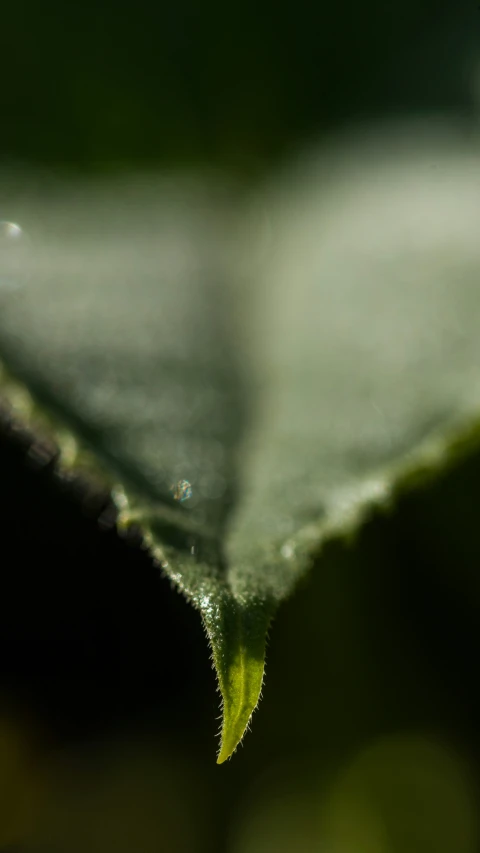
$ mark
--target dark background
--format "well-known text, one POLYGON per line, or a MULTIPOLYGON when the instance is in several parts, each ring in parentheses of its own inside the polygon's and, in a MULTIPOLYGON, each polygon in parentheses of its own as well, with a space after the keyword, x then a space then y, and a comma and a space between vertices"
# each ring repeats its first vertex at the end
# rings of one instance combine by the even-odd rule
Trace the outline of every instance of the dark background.
MULTIPOLYGON (((334 543, 327 562, 281 611, 271 635, 265 696, 244 749, 224 768, 214 766, 218 702, 204 634, 198 615, 174 592, 139 548, 96 523, 109 504, 106 497, 86 513, 79 488, 59 484, 51 464, 41 467, 28 460, 26 443, 13 434, 3 413, 0 438, 0 715, 18 729, 40 767, 55 754, 77 755, 94 744, 124 741, 169 744, 182 755, 173 801, 165 800, 176 820, 162 834, 165 850, 193 850, 182 823, 194 826, 196 850, 227 851, 238 804, 279 761, 296 769, 285 783, 287 790, 307 790, 311 774, 326 775, 368 738, 398 731, 429 731, 449 740, 478 772, 480 762, 477 688, 478 654, 480 458, 474 457, 438 482, 402 499, 395 515, 370 520, 354 550, 334 543)), ((34 163, 50 170, 83 172, 201 165, 253 180, 304 144, 362 119, 450 111, 474 128, 476 111, 473 77, 480 36, 480 14, 473 2, 333 3, 181 3, 26 3, 4 4, 1 17, 0 162, 3 167, 34 163)), ((23 850, 32 842, 22 808, 0 837, 1 850, 23 850)), ((16 787, 6 779, 3 790, 5 827, 15 808, 16 787)), ((77 850, 53 841, 41 850, 77 850)), ((168 757, 168 781, 177 762, 168 757)), ((391 850, 408 849, 397 841, 391 850)))
POLYGON ((296 148, 300 140, 309 139, 363 117, 448 109, 468 111, 472 104, 471 69, 478 45, 480 15, 474 0, 409 0, 393 4, 373 0, 332 3, 301 0, 295 3, 246 0, 230 2, 185 0, 175 3, 85 1, 82 5, 54 0, 40 4, 28 1, 3 4, 0 50, 2 64, 0 158, 80 169, 108 169, 136 165, 204 162, 247 172, 268 168, 274 158, 296 148))

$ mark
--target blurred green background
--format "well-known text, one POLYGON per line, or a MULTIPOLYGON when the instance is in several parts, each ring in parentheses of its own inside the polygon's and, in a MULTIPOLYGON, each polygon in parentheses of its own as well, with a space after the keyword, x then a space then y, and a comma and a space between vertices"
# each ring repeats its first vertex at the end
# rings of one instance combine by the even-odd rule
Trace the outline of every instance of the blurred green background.
MULTIPOLYGON (((0 440, 1 501, 0 644, 0 851, 149 853, 154 851, 222 853, 473 853, 480 848, 476 803, 480 764, 477 685, 480 544, 477 536, 480 483, 480 457, 474 457, 433 484, 402 498, 396 513, 370 520, 354 544, 333 543, 322 563, 279 614, 271 632, 264 697, 244 746, 227 766, 216 767, 214 760, 218 699, 200 619, 160 577, 143 552, 96 524, 102 505, 83 512, 78 494, 60 486, 50 469, 35 470, 3 412, 0 440)), ((39 166, 54 172, 193 167, 224 171, 251 182, 303 147, 367 119, 450 112, 474 129, 480 17, 476 4, 452 2, 356 3, 193 3, 26 3, 3 7, 0 46, 4 75, 0 95, 0 162, 3 167, 39 166)))
POLYGON ((319 135, 364 117, 447 109, 468 112, 472 105, 472 70, 478 45, 479 13, 473 0, 437 2, 433 0, 404 0, 403 4, 348 0, 338 4, 300 0, 296 3, 246 0, 225 4, 215 0, 164 3, 87 0, 81 4, 51 0, 41 4, 28 1, 3 4, 0 40, 2 71, 0 158, 79 169, 103 169, 202 162, 248 173, 268 168, 274 159, 296 148, 301 140, 317 139, 319 135))

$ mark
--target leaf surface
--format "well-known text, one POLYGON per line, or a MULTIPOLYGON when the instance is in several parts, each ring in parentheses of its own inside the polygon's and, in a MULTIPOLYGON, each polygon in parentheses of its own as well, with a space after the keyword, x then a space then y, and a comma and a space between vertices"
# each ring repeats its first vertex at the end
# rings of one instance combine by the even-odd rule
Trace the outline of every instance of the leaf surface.
POLYGON ((0 355, 4 368, 0 391, 22 423, 42 424, 60 449, 59 469, 75 471, 90 454, 116 499, 119 527, 139 526, 147 547, 172 581, 203 614, 224 705, 219 763, 228 758, 241 740, 262 688, 266 632, 278 605, 286 599, 328 537, 353 533, 372 504, 388 505, 400 483, 420 469, 434 472, 448 461, 460 438, 477 422, 480 400, 480 247, 480 163, 474 146, 448 127, 382 129, 298 163, 245 204, 225 190, 186 178, 156 177, 88 185, 0 182, 0 216, 24 229, 16 243, 4 225, 0 245, 0 355))

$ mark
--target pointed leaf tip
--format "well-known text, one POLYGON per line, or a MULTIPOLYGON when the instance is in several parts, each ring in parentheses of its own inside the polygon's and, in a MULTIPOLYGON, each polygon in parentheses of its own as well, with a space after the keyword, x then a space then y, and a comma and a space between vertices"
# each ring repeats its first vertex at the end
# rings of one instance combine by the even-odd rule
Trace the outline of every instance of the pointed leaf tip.
POLYGON ((226 673, 227 678, 219 678, 223 699, 223 717, 220 750, 217 759, 217 764, 221 764, 231 757, 242 740, 253 712, 257 706, 260 696, 263 681, 264 667, 264 657, 259 658, 251 654, 248 648, 244 647, 239 649, 237 655, 226 673))
POLYGON ((251 602, 247 605, 240 605, 233 595, 223 592, 221 606, 212 620, 209 611, 203 614, 206 627, 213 653, 213 657, 222 699, 222 723, 220 748, 217 758, 217 764, 221 764, 231 757, 242 740, 253 712, 257 706, 263 685, 266 636, 271 613, 264 603, 251 602))

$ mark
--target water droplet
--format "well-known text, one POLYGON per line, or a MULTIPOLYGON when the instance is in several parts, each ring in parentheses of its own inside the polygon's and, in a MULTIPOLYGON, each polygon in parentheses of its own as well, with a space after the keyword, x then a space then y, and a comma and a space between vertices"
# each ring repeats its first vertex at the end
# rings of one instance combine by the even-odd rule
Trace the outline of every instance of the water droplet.
POLYGON ((190 483, 188 480, 182 479, 172 486, 171 489, 174 499, 182 503, 186 501, 192 497, 192 488, 190 483))
POLYGON ((3 238, 8 241, 18 241, 21 237, 23 233, 21 227, 14 222, 1 221, 1 233, 3 238))
POLYGON ((294 549, 293 545, 287 542, 282 546, 281 551, 281 556, 285 559, 289 559, 293 558, 295 552, 294 549))
POLYGON ((13 222, 0 220, 0 291, 14 291, 21 288, 28 274, 30 263, 30 243, 23 229, 17 224, 13 222))

